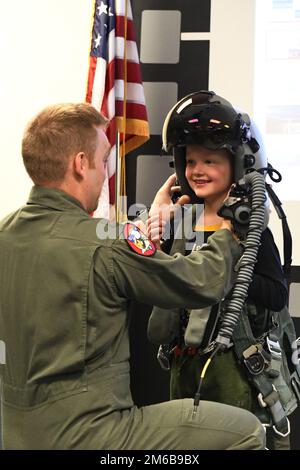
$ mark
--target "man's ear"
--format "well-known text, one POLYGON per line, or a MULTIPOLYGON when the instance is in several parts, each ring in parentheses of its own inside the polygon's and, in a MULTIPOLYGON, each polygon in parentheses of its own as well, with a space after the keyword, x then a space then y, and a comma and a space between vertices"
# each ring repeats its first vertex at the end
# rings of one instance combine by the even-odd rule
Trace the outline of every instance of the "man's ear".
POLYGON ((75 174, 78 176, 82 177, 88 167, 88 160, 85 153, 83 152, 79 152, 79 153, 75 155, 73 162, 73 166, 75 174))

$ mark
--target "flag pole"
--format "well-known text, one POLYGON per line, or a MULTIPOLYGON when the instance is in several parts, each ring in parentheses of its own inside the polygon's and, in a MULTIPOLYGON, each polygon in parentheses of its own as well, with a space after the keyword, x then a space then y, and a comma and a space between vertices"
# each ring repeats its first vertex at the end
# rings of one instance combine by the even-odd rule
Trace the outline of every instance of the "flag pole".
POLYGON ((128 0, 125 0, 124 28, 124 88, 123 111, 123 120, 122 118, 123 125, 122 134, 123 132, 122 151, 120 157, 120 172, 121 176, 120 183, 120 196, 122 197, 121 206, 121 211, 122 221, 127 218, 126 190, 126 145, 127 107, 127 45, 128 23, 128 0))
POLYGON ((116 161, 115 182, 115 203, 116 219, 117 223, 120 223, 120 201, 119 201, 121 185, 121 172, 120 157, 121 159, 120 152, 120 134, 119 130, 117 130, 116 139, 116 161))
POLYGON ((118 223, 122 223, 127 216, 127 206, 125 202, 126 194, 126 172, 125 161, 126 149, 125 145, 126 139, 126 114, 127 92, 127 32, 128 0, 125 0, 124 29, 124 44, 125 42, 124 51, 124 84, 123 111, 121 123, 121 131, 117 129, 116 163, 116 219, 118 223), (121 132, 122 134, 122 145, 121 142, 121 132))

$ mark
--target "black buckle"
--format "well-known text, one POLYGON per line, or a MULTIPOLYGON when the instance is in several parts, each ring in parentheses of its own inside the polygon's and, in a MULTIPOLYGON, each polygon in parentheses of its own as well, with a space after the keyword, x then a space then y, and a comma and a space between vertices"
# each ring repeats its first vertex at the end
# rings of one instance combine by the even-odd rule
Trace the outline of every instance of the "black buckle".
POLYGON ((170 370, 171 366, 171 362, 170 360, 172 352, 172 348, 168 345, 167 344, 163 345, 160 345, 158 351, 157 355, 157 359, 162 369, 166 370, 170 370))
POLYGON ((300 403, 300 384, 299 377, 297 373, 297 371, 295 371, 291 376, 291 385, 294 393, 298 402, 300 403))
POLYGON ((249 372, 253 375, 258 375, 264 370, 265 366, 265 360, 261 352, 257 350, 257 352, 246 358, 244 358, 244 362, 249 372))

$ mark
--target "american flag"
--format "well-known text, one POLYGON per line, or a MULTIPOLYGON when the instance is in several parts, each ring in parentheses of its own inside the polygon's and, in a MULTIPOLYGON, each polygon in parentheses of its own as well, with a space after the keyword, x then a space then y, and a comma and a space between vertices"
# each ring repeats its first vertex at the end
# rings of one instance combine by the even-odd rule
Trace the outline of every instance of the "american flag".
POLYGON ((119 130, 121 145, 120 152, 124 164, 125 154, 135 149, 149 139, 149 129, 137 47, 135 40, 135 34, 130 0, 96 0, 95 3, 91 45, 86 101, 92 104, 111 120, 106 134, 112 147, 107 169, 107 177, 99 201, 99 205, 95 215, 109 218, 109 204, 115 204, 116 144, 116 134, 119 130))

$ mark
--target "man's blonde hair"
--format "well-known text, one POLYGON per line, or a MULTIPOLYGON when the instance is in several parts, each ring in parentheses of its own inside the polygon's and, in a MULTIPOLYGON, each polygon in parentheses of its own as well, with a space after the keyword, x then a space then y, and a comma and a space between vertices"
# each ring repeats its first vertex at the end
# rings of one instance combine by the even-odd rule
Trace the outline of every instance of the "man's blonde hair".
POLYGON ((36 185, 40 185, 50 182, 58 182, 63 180, 67 169, 70 156, 82 152, 86 154, 90 164, 93 165, 94 155, 96 149, 97 137, 96 127, 99 126, 107 127, 108 120, 91 105, 84 103, 76 104, 59 104, 47 107, 38 114, 28 125, 24 133, 22 144, 22 155, 25 167, 30 177, 36 185))

